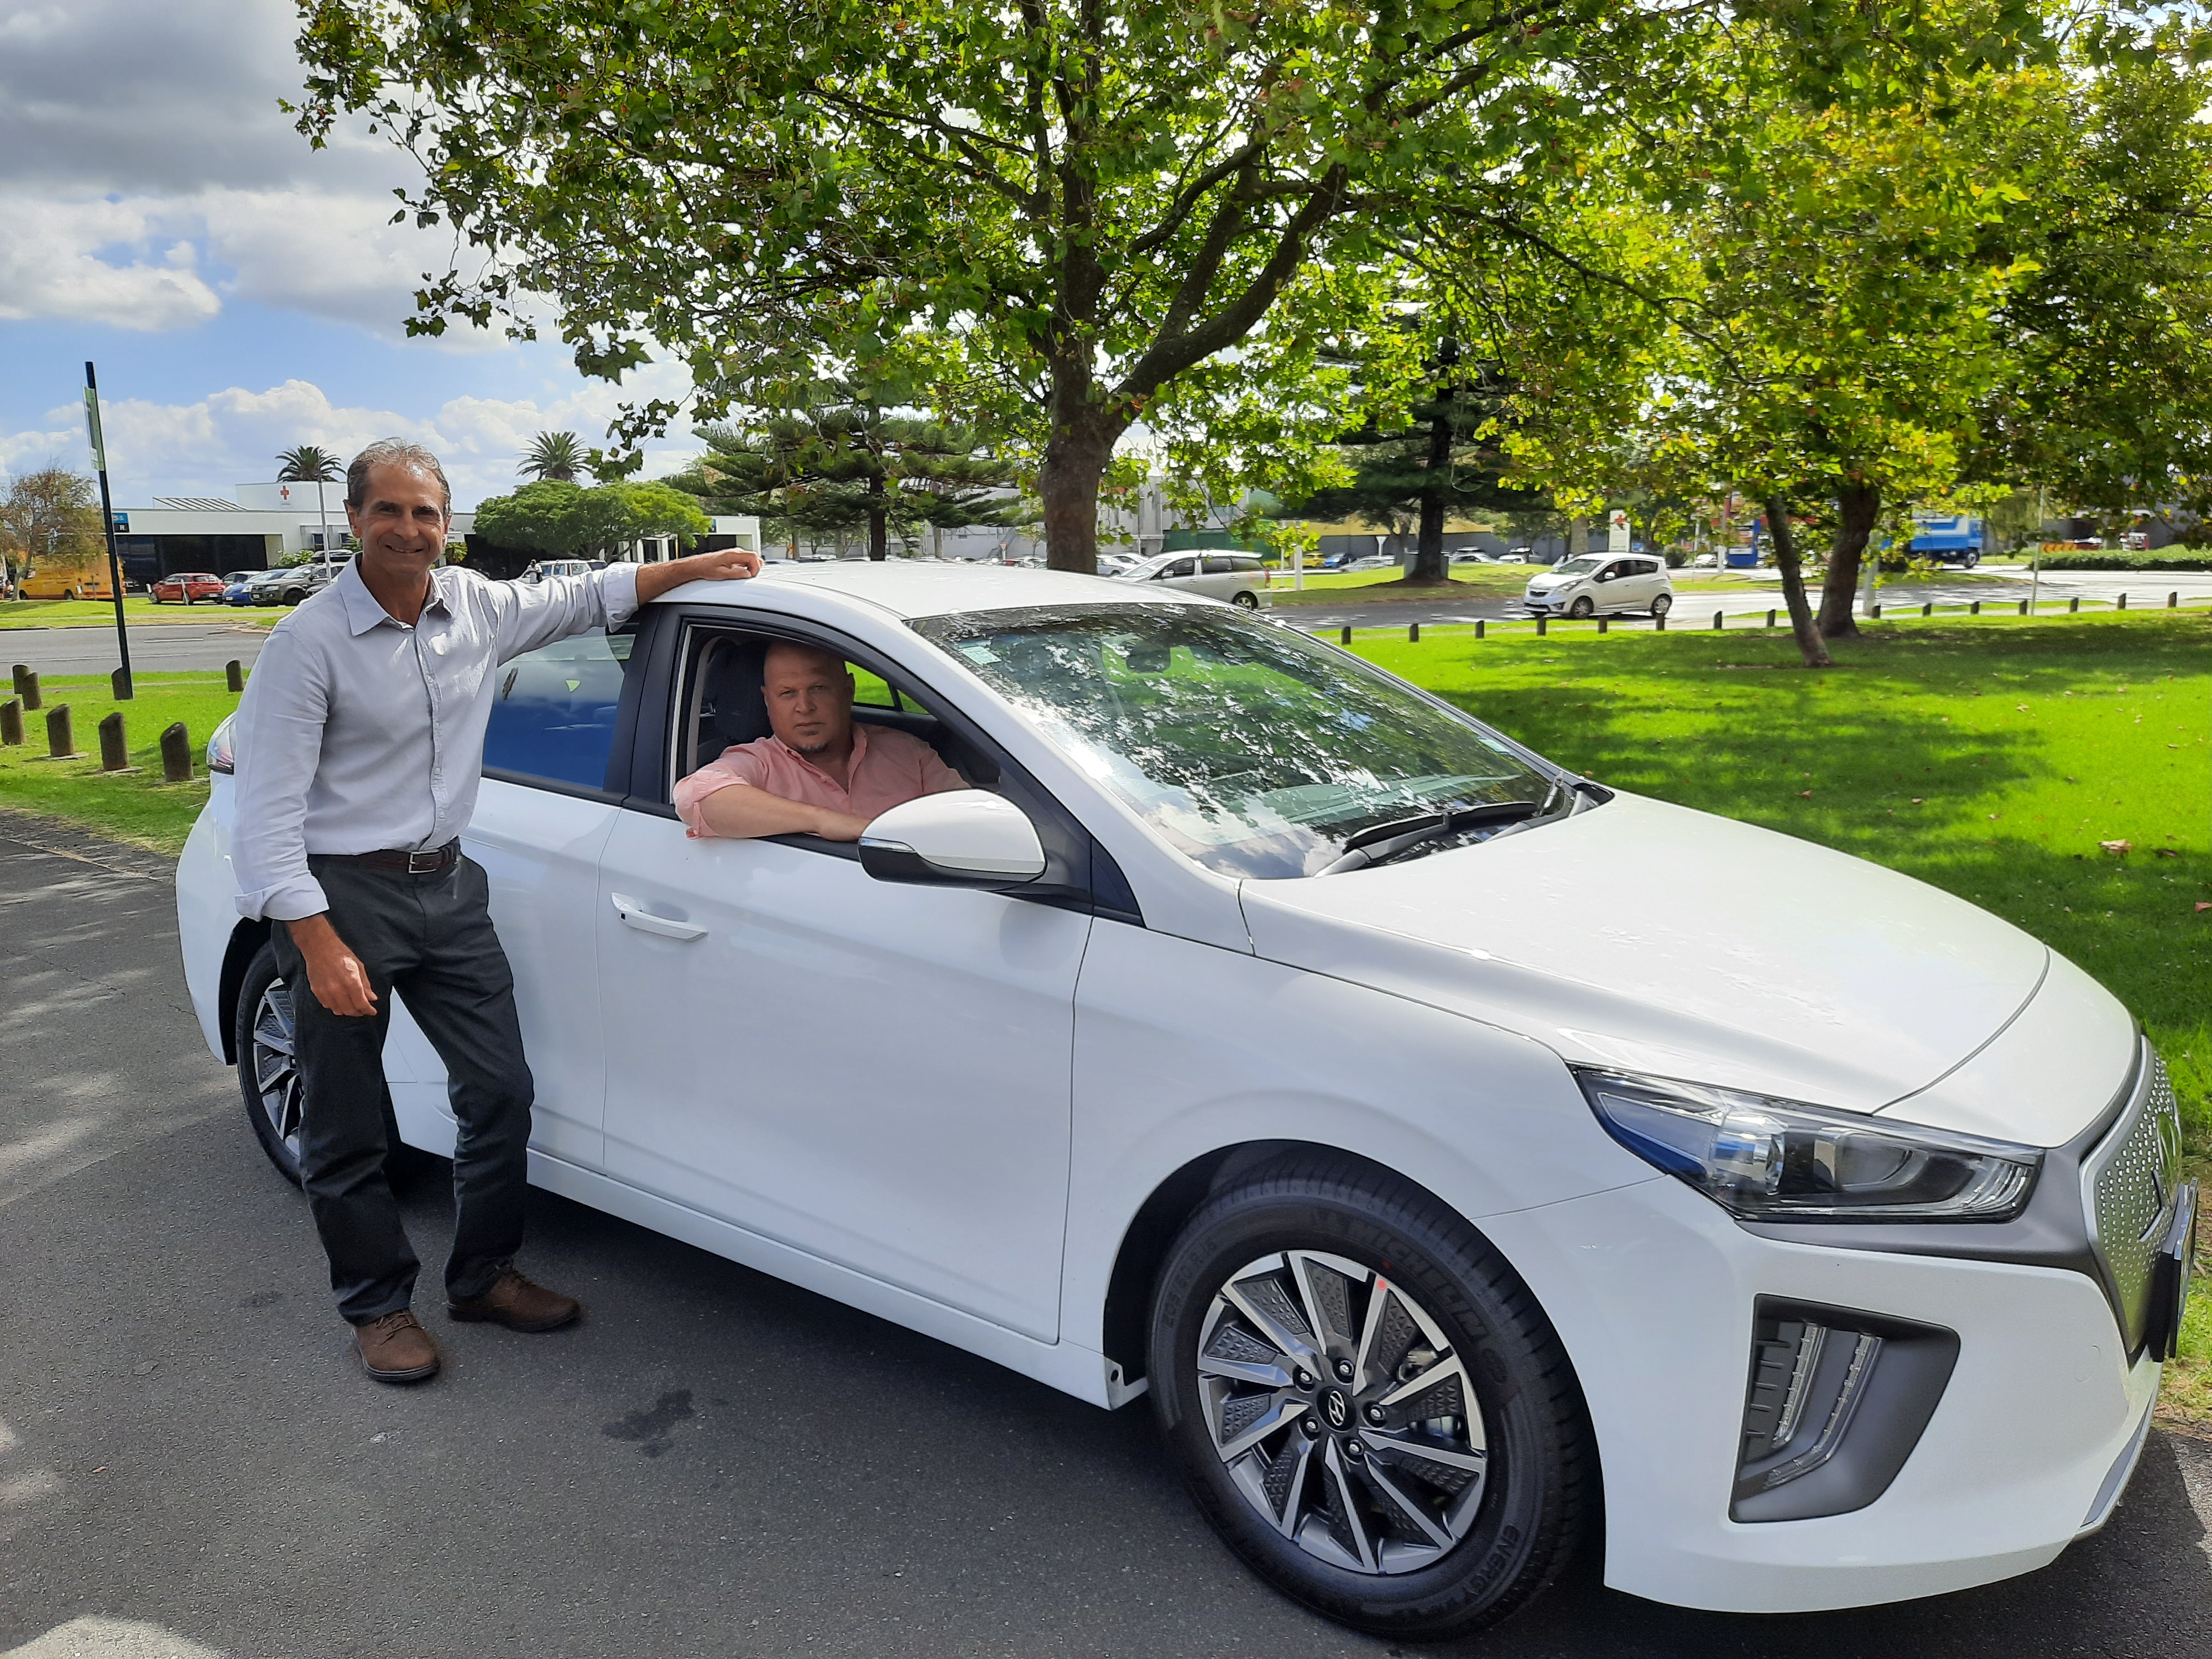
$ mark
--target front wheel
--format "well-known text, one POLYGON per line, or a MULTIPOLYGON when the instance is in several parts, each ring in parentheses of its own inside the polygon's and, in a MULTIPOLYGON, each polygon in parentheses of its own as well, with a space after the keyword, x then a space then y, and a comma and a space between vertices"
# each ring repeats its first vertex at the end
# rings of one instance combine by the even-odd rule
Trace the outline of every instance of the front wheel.
POLYGON ((1254 592, 1248 591, 1240 591, 1232 595, 1231 603, 1243 609, 1254 610, 1258 607, 1258 598, 1254 592))
POLYGON ((281 594, 281 600, 283 604, 289 606, 296 605, 303 601, 307 595, 305 588, 288 588, 281 594))
POLYGON ((1504 1619, 1559 1577, 1581 1538, 1589 1449, 1578 1389, 1562 1346, 1524 1284, 1479 1235, 1434 1199, 1378 1172, 1310 1155, 1289 1158, 1211 1198, 1185 1227, 1162 1273, 1153 1304, 1148 1367, 1156 1414, 1200 1509, 1237 1554, 1285 1594, 1343 1623, 1383 1636, 1432 1638, 1466 1634, 1504 1619))
POLYGON ((1662 592, 1653 599, 1650 607, 1650 613, 1655 618, 1664 617, 1670 611, 1674 599, 1670 593, 1662 592))
POLYGON ((1575 599, 1569 608, 1568 615, 1576 619, 1587 619, 1594 614, 1595 607, 1593 600, 1588 596, 1584 595, 1575 599))

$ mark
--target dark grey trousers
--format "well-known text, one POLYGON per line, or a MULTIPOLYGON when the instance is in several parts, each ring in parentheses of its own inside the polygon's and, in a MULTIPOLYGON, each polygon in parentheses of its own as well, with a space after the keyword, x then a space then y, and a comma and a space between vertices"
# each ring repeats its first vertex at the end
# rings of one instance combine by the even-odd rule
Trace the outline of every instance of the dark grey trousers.
POLYGON ((457 1213, 454 1244, 445 1277, 448 1297, 466 1297, 487 1291, 522 1243, 533 1081, 523 1054, 510 968, 488 914, 488 881, 481 866, 464 858, 447 873, 415 875, 310 858, 337 934, 364 964, 379 1002, 373 1017, 337 1017, 317 1001, 286 926, 271 929, 281 973, 290 989, 304 1097, 301 1134, 302 1181, 326 1255, 341 1314, 359 1324, 410 1305, 418 1266, 387 1179, 382 1054, 395 990, 444 1062, 458 1133, 453 1177, 457 1213))

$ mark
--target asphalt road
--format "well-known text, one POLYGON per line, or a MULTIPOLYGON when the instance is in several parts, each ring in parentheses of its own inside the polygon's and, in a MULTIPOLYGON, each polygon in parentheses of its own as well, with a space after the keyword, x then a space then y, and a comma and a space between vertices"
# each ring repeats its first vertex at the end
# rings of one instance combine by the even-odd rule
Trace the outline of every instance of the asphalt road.
MULTIPOLYGON (((918 1336, 556 1198, 536 1195, 528 1267, 587 1299, 584 1323, 542 1338, 447 1322, 428 1291, 417 1302, 449 1357, 443 1376, 411 1391, 378 1386, 353 1368, 304 1208, 252 1142, 231 1078, 202 1048, 179 974, 167 863, 27 818, 0 814, 0 1643, 14 1659, 602 1659, 759 1656, 1145 1656, 1146 1659, 1377 1659, 1397 1650, 1316 1620, 1259 1585, 1214 1540, 1184 1500, 1141 1407, 1109 1415, 918 1336)), ((1589 1570, 1486 1640, 1431 1652, 1497 1659, 1851 1658, 1886 1652, 1927 1659, 2176 1659, 2212 1630, 2212 1446, 2157 1435, 2112 1525, 2038 1575, 1963 1595, 1846 1614, 1759 1619, 1690 1613, 1604 1591, 1589 1570)), ((434 1280, 449 1231, 443 1165, 429 1164, 406 1188, 410 1224, 434 1280)))
MULTIPOLYGON (((267 629, 250 623, 158 623, 137 625, 129 629, 134 675, 221 669, 228 659, 238 659, 249 670, 267 637, 267 629)), ((112 628, 80 627, 0 629, 0 657, 10 665, 21 663, 45 677, 110 673, 120 660, 112 628)))

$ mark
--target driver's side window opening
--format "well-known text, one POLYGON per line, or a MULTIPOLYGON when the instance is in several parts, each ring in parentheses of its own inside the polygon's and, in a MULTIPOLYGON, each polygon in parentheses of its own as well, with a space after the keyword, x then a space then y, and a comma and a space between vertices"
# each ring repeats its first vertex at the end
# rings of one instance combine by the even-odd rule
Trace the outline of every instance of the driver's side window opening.
MULTIPOLYGON (((687 637, 669 786, 714 761, 727 749, 768 738, 773 732, 762 687, 767 652, 777 640, 798 636, 695 627, 687 637)), ((854 723, 901 730, 927 743, 972 787, 995 790, 1000 773, 996 759, 942 721, 913 689, 860 661, 846 659, 855 683, 854 723)))

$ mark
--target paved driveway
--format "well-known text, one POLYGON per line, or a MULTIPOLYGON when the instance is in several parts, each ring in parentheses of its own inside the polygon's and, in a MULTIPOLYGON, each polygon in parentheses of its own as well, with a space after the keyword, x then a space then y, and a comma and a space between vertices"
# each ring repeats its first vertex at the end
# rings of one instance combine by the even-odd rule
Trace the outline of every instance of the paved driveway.
MULTIPOLYGON (((203 1049, 179 977, 167 862, 0 814, 0 1653, 24 1659, 668 1659, 775 1656, 1374 1659, 1401 1650, 1317 1621, 1257 1584, 1213 1540, 1187 1504, 1140 1407, 1109 1416, 933 1342, 555 1197, 535 1195, 529 1266, 588 1301, 581 1326, 538 1339, 446 1322, 428 1289, 417 1302, 449 1354, 446 1374, 415 1391, 379 1387, 353 1369, 301 1201, 266 1167, 243 1121, 233 1080, 203 1049)), ((1603 1591, 1589 1571, 1486 1640, 1428 1652, 1498 1659, 1860 1659, 1876 1653, 1921 1659, 2180 1659, 2212 1628, 2212 1447, 2155 1436, 2114 1523, 2039 1574, 1982 1590, 1885 1609, 1790 1619, 1697 1615, 1603 1591)), ((449 1232, 442 1165, 431 1165, 406 1191, 410 1224, 434 1280, 449 1232)))
MULTIPOLYGON (((134 675, 222 669, 227 661, 236 658, 250 669, 268 635, 267 629, 248 623, 162 623, 131 629, 129 635, 134 675)), ((22 663, 45 677, 109 673, 119 665, 117 641, 112 628, 72 628, 0 629, 0 659, 8 664, 22 663)))

